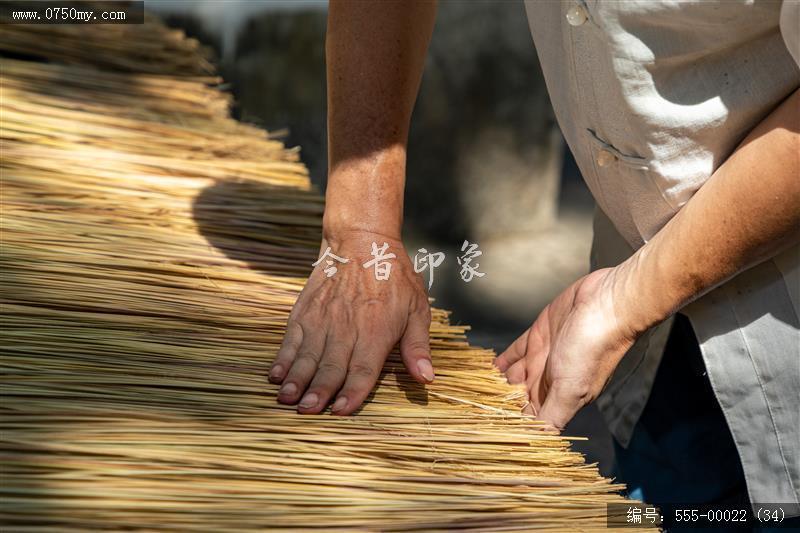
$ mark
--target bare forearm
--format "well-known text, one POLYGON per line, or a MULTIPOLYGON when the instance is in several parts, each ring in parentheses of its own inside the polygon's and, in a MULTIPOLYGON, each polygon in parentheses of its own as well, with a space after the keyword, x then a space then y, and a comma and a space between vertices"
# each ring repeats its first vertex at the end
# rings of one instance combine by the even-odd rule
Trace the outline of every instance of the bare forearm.
POLYGON ((411 113, 419 86, 425 55, 435 19, 435 2, 417 0, 369 2, 339 0, 330 2, 326 48, 327 61, 329 172, 325 214, 323 223, 326 238, 330 239, 351 231, 365 231, 399 239, 402 221, 407 136, 411 113))
POLYGON ((419 274, 415 272, 400 240, 407 132, 434 18, 434 4, 419 0, 394 0, 370 1, 332 0, 329 5, 327 45, 329 172, 320 256, 290 314, 283 343, 270 370, 270 381, 281 384, 278 401, 297 406, 300 413, 317 414, 330 404, 332 413, 349 416, 361 406, 377 382, 389 353, 399 343, 401 357, 410 375, 420 383, 430 383, 435 377, 429 346, 430 311, 427 296, 419 274), (378 269, 357 268, 327 269, 322 261, 330 251, 361 266, 380 243, 386 243, 391 257, 391 284, 378 275, 378 269))
POLYGON ((642 330, 662 320, 688 303, 744 270, 761 262, 800 240, 800 90, 795 92, 758 125, 730 157, 672 220, 649 242, 619 268, 622 281, 617 286, 615 299, 624 316, 629 316, 636 330, 642 330))

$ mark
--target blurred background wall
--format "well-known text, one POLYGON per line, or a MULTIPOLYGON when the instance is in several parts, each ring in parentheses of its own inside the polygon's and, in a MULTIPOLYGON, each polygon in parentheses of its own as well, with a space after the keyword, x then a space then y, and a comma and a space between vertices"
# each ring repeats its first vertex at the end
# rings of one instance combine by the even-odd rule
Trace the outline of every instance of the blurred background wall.
MULTIPOLYGON (((447 253, 445 263, 437 270, 431 294, 438 305, 453 310, 453 321, 472 324, 471 342, 501 351, 531 324, 543 307, 562 289, 588 271, 593 202, 557 129, 528 26, 523 1, 440 0, 436 23, 410 131, 404 236, 411 257, 419 247, 447 253), (456 258, 465 239, 478 244, 483 255, 477 260, 486 276, 465 284, 460 277, 456 258)), ((286 130, 286 145, 299 146, 314 183, 324 191, 327 171, 324 41, 328 2, 316 0, 199 0, 147 0, 146 6, 215 50, 221 72, 236 99, 236 117, 272 130, 286 130)), ((590 442, 575 444, 608 475, 613 457, 609 438, 596 410, 590 406, 568 428, 570 434, 592 436, 590 442)))

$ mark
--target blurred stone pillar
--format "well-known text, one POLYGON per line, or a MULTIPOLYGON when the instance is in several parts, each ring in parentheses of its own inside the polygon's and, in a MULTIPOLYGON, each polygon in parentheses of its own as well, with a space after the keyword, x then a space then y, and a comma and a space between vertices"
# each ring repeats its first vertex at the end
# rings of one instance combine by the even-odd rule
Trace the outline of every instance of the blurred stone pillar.
MULTIPOLYGON (((522 1, 470 0, 441 0, 409 139, 405 234, 415 241, 457 247, 466 238, 480 241, 516 235, 522 236, 548 227, 554 220, 560 175, 561 143, 530 33, 522 1)), ((233 2, 225 5, 217 0, 187 3, 171 0, 147 3, 165 13, 184 13, 180 18, 170 17, 200 37, 215 34, 224 59, 221 71, 233 88, 239 117, 271 129, 288 129, 287 144, 298 145, 315 183, 324 185, 327 177, 324 41, 327 11, 323 2, 233 2)))
POLYGON ((547 228, 555 219, 562 158, 562 140, 556 125, 532 40, 522 2, 495 2, 487 0, 443 0, 440 5, 420 94, 413 117, 409 151, 409 171, 406 209, 409 227, 422 238, 432 235, 453 244, 467 238, 480 241, 525 234, 547 228))
POLYGON ((459 181, 462 216, 466 217, 470 235, 476 240, 484 241, 532 233, 546 228, 554 222, 557 209, 557 199, 562 157, 562 140, 556 129, 537 137, 524 139, 520 144, 512 128, 487 127, 460 147, 456 170, 459 177, 459 181))

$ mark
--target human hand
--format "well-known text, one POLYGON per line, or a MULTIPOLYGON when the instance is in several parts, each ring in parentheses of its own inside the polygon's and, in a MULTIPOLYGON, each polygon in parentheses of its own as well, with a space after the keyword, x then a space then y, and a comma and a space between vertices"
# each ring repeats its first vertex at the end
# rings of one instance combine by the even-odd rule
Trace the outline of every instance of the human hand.
POLYGON ((345 264, 338 264, 338 273, 326 278, 324 261, 315 268, 298 298, 290 315, 283 343, 270 370, 270 382, 282 384, 277 401, 286 404, 298 404, 298 413, 320 413, 336 395, 331 411, 336 415, 349 415, 360 406, 376 384, 388 355, 399 339, 402 359, 411 376, 419 382, 428 383, 434 380, 429 343, 430 308, 421 276, 415 272, 401 242, 383 235, 359 231, 353 231, 334 239, 323 240, 321 250, 331 246, 334 254, 350 260, 345 264), (395 253, 388 280, 377 280, 373 269, 361 267, 369 260, 372 242, 390 244, 386 251, 395 253))
POLYGON ((495 364, 506 375, 509 383, 524 383, 528 391, 529 402, 524 411, 562 430, 580 408, 595 400, 607 383, 619 362, 641 332, 633 324, 638 323, 622 305, 624 290, 624 272, 619 267, 595 271, 579 280, 565 290, 544 309, 532 326, 496 359, 495 364))

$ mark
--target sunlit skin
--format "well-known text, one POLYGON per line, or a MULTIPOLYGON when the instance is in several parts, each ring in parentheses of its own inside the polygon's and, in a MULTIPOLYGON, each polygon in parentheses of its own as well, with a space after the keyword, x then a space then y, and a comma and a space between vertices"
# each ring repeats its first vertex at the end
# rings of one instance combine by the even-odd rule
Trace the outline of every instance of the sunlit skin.
MULTIPOLYGON (((399 342, 402 357, 410 374, 422 384, 434 380, 428 337, 430 312, 422 278, 414 273, 401 241, 407 132, 435 16, 435 3, 404 0, 375 3, 335 0, 330 3, 327 35, 329 174, 321 251, 330 246, 335 254, 355 259, 332 278, 325 278, 322 264, 314 270, 290 317, 285 338, 269 377, 282 385, 278 401, 297 405, 301 413, 318 413, 331 403, 334 414, 352 414, 368 396, 392 347, 399 342), (359 267, 368 260, 372 242, 387 242, 396 256, 389 281, 377 281, 372 270, 359 267)), ((579 279, 551 302, 526 332, 495 360, 510 381, 526 385, 530 401, 525 410, 561 430, 580 408, 598 397, 620 360, 638 336, 696 298, 740 272, 800 241, 800 97, 797 90, 764 120, 667 225, 628 260, 614 268, 599 270, 579 279)))
POLYGON ((524 383, 528 389, 530 403, 525 410, 562 429, 579 409, 598 397, 622 357, 638 336, 696 298, 745 269, 775 255, 800 240, 800 92, 796 91, 755 128, 735 152, 709 179, 692 198, 655 237, 619 266, 594 272, 574 283, 549 304, 530 328, 496 359, 496 365, 513 383, 524 383))
POLYGON ((429 343, 430 310, 422 276, 415 273, 401 241, 407 136, 411 112, 420 82, 424 60, 435 17, 435 3, 419 1, 333 2, 329 6, 326 48, 328 91, 329 170, 321 252, 330 246, 335 254, 352 259, 334 277, 325 278, 321 265, 316 267, 293 309, 287 327, 287 334, 270 372, 270 381, 281 384, 278 401, 297 405, 300 413, 319 413, 330 403, 333 414, 353 414, 373 389, 390 350, 399 342, 402 358, 410 375, 422 384, 434 380, 429 343), (373 270, 360 267, 370 258, 371 242, 389 243, 388 252, 396 253, 389 280, 377 281, 373 270))

